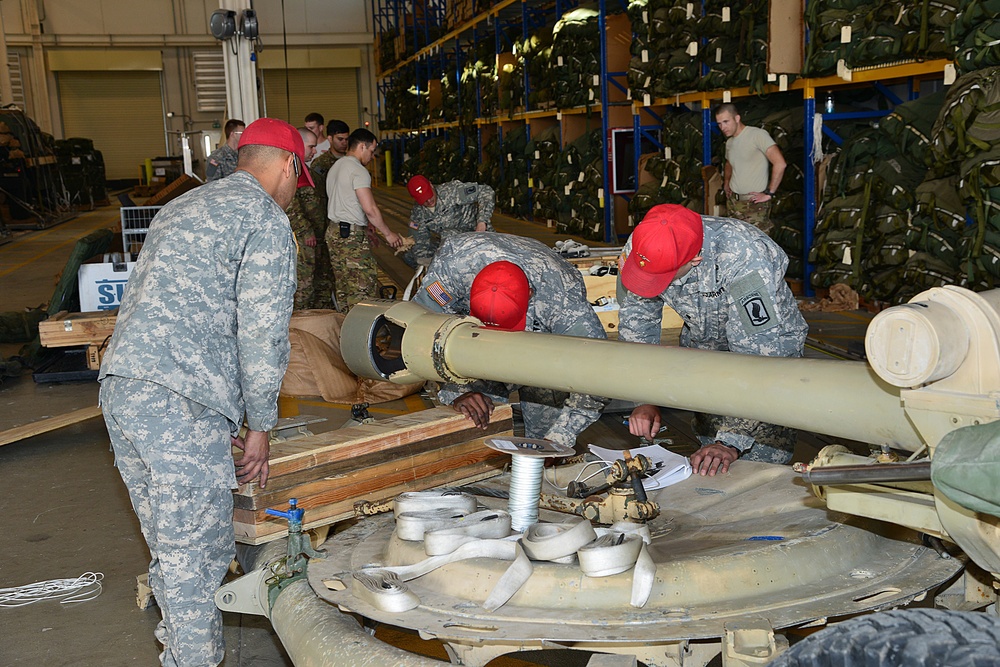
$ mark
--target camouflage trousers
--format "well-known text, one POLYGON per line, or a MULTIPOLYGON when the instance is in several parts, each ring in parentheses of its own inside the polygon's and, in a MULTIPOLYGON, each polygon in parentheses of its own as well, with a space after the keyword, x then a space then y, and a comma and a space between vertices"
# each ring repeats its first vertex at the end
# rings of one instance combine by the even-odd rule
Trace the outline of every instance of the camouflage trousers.
POLYGON ((331 222, 327 230, 326 236, 335 287, 335 306, 338 311, 346 313, 360 301, 376 298, 378 286, 377 270, 376 263, 363 227, 353 227, 349 238, 340 238, 338 222, 331 222))
POLYGON ((727 198, 727 213, 729 217, 742 220, 756 227, 765 233, 769 234, 773 226, 769 218, 772 199, 765 202, 760 202, 756 203, 745 200, 737 199, 735 195, 727 198))
MULTIPOLYGON (((754 445, 740 455, 741 460, 757 461, 770 463, 785 464, 791 462, 797 438, 797 430, 769 423, 740 419, 751 429, 749 434, 755 439, 754 445)), ((733 419, 711 414, 696 413, 693 422, 693 427, 702 445, 712 444, 715 440, 715 436, 724 420, 727 425, 732 426, 733 419)))
POLYGON ((561 413, 563 405, 569 394, 553 390, 526 386, 521 386, 518 391, 525 433, 524 437, 538 439, 544 438, 561 413))
POLYGON ((108 375, 101 384, 101 403, 115 456, 115 464, 127 488, 150 554, 149 581, 162 615, 154 635, 164 646, 159 660, 164 667, 201 667, 218 665, 225 656, 222 616, 214 601, 214 593, 220 586, 235 552, 232 490, 235 480, 230 441, 231 423, 222 415, 154 383, 108 375))
POLYGON ((334 283, 329 251, 324 237, 321 236, 315 248, 315 265, 313 277, 313 302, 310 307, 314 308, 329 309, 333 307, 332 296, 334 289, 334 283))
POLYGON ((314 307, 314 276, 316 260, 316 252, 320 244, 315 247, 311 247, 299 240, 296 265, 297 273, 297 289, 294 296, 294 310, 300 310, 314 307))

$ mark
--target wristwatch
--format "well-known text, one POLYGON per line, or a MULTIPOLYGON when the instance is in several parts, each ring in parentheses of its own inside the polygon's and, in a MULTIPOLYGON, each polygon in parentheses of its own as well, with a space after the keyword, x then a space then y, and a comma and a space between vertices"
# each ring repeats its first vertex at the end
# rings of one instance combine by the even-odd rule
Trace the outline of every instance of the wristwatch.
POLYGON ((762 191, 761 194, 764 194, 770 197, 773 197, 773 192, 772 192, 768 189, 766 189, 762 191))

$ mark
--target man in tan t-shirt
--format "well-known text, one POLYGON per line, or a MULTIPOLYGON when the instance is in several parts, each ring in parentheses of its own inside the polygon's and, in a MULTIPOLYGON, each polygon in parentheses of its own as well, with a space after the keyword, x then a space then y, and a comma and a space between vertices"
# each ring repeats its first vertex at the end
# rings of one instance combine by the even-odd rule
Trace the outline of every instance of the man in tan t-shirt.
POLYGON ((724 187, 727 197, 728 216, 746 221, 768 234, 772 226, 769 216, 773 196, 780 184, 787 165, 781 151, 767 132, 763 129, 744 125, 734 104, 726 103, 716 106, 714 113, 718 127, 726 138, 726 162, 724 170, 724 187))

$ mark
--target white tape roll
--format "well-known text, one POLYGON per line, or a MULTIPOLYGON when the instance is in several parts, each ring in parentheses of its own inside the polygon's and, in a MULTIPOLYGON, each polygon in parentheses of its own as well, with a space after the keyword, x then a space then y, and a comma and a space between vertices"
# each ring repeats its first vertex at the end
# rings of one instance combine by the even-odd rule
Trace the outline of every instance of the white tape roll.
POLYGON ((405 492, 394 498, 394 513, 397 517, 400 513, 424 511, 436 509, 460 509, 468 513, 476 512, 477 502, 475 496, 455 491, 422 491, 420 492, 405 492))
POLYGON ((580 548, 596 539, 596 533, 588 520, 560 523, 537 523, 530 526, 524 533, 520 541, 525 553, 530 559, 557 562, 571 562, 580 548))
POLYGON ((634 566, 644 545, 642 538, 638 534, 608 533, 598 538, 591 543, 580 548, 577 553, 581 570, 589 577, 607 577, 627 571, 634 566))
POLYGON ((401 513, 396 516, 396 535, 401 539, 408 541, 422 541, 426 531, 447 527, 468 514, 464 509, 438 508, 438 509, 401 513))
POLYGON ((357 571, 353 573, 354 583, 352 590, 354 596, 383 611, 398 613, 410 610, 420 605, 419 599, 394 572, 379 569, 374 570, 357 571))
POLYGON ((424 533, 424 547, 428 556, 437 556, 451 553, 463 544, 479 539, 501 539, 511 535, 511 515, 507 512, 499 510, 484 510, 459 518, 450 520, 447 525, 424 533))

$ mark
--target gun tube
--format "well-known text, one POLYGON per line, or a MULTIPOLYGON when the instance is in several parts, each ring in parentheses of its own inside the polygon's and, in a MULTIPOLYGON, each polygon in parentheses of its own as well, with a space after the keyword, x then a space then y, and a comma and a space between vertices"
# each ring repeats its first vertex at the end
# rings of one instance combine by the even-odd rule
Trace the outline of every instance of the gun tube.
POLYGON ((505 332, 479 327, 475 320, 430 312, 413 303, 368 302, 354 307, 342 327, 342 344, 345 360, 355 375, 404 383, 419 379, 459 382, 482 379, 582 393, 695 411, 754 419, 849 439, 916 452, 924 443, 902 409, 899 390, 879 378, 865 363, 815 359, 767 357, 522 332, 505 332), (359 342, 379 339, 400 341, 400 349, 381 356, 401 359, 406 370, 388 373, 378 369, 378 352, 359 342), (402 335, 377 335, 375 327, 405 327, 402 335))

